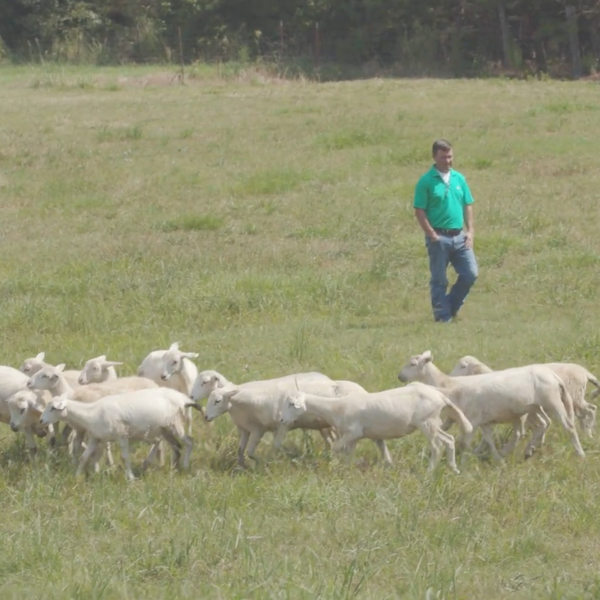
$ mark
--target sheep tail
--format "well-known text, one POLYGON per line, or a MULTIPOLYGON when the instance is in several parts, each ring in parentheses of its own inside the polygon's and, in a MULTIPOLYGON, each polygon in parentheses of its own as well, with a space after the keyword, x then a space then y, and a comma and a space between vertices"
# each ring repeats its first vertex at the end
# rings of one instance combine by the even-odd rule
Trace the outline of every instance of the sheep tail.
POLYGON ((473 430, 473 427, 471 423, 466 417, 462 411, 449 399, 446 396, 442 395, 445 405, 448 410, 451 414, 453 419, 457 421, 460 427, 463 434, 464 435, 470 434, 473 430))

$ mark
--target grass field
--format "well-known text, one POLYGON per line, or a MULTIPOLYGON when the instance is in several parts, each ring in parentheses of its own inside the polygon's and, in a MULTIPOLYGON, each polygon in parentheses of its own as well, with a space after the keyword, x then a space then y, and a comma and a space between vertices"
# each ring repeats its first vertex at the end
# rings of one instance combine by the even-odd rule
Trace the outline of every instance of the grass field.
MULTIPOLYGON (((15 365, 45 349, 47 360, 76 368, 98 353, 126 363, 120 372, 131 375, 148 352, 179 340, 184 350, 199 352, 198 369, 217 369, 236 382, 314 369, 376 391, 397 386, 396 373, 409 356, 430 348, 439 367, 449 370, 463 354, 473 354, 496 368, 569 359, 600 375, 600 228, 598 148, 600 89, 597 83, 380 79, 330 84, 270 79, 259 72, 196 70, 181 86, 166 68, 99 69, 0 68, 0 257, 0 364, 15 365), (474 195, 480 277, 456 323, 433 324, 429 304, 426 250, 411 208, 415 180, 430 166, 430 143, 440 135, 454 141, 455 167, 466 175, 474 195)), ((194 422, 196 444, 189 474, 156 469, 129 485, 120 469, 77 480, 68 457, 40 452, 36 461, 27 461, 23 441, 3 425, 0 442, 0 583, 3 598, 461 598, 600 598, 600 444, 597 437, 582 440, 588 458, 579 462, 562 431, 554 424, 541 453, 525 463, 520 450, 502 466, 471 459, 458 477, 443 467, 428 478, 421 434, 389 443, 396 467, 381 467, 373 444, 361 442, 352 466, 324 454, 318 435, 289 434, 287 455, 273 455, 268 436, 258 449, 263 462, 243 473, 234 473, 237 437, 227 416, 210 425, 194 422)), ((135 452, 138 469, 146 447, 135 452)))

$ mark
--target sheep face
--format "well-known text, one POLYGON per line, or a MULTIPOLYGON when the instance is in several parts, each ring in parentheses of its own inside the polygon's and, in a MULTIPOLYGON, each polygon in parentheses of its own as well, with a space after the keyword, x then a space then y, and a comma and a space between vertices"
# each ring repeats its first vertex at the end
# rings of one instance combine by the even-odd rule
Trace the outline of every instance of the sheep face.
POLYGON ((210 422, 229 411, 231 404, 230 400, 240 390, 236 387, 231 388, 219 388, 211 392, 209 396, 205 411, 205 419, 210 422))
POLYGON ((300 393, 296 393, 292 394, 288 394, 284 397, 280 422, 287 425, 293 424, 300 416, 306 412, 306 407, 304 394, 300 393))
POLYGON ((32 376, 31 376, 26 385, 29 389, 52 390, 57 385, 60 375, 66 365, 62 364, 55 367, 48 365, 43 367, 32 376))
POLYGON ((424 380, 425 370, 426 365, 431 362, 433 358, 430 351, 427 351, 422 354, 412 356, 406 364, 398 374, 398 379, 403 382, 422 381, 424 380))
POLYGON ((21 431, 28 417, 28 413, 35 411, 39 413, 43 412, 45 406, 36 393, 29 390, 21 390, 10 397, 6 401, 10 414, 10 427, 15 432, 21 431))
POLYGON ((198 402, 209 397, 211 393, 216 389, 224 387, 224 382, 222 377, 215 371, 201 371, 198 375, 194 383, 190 396, 194 402, 198 402))
POLYGON ((66 415, 66 402, 64 398, 60 397, 52 400, 48 403, 43 411, 40 419, 40 423, 46 426, 54 423, 60 420, 64 416, 66 415))
POLYGON ((25 360, 19 369, 22 372, 28 375, 32 375, 41 369, 44 365, 45 352, 40 352, 37 356, 33 358, 29 358, 25 360))
POLYGON ((183 352, 179 350, 177 343, 173 343, 163 356, 163 367, 161 375, 161 379, 165 381, 169 379, 172 375, 182 372, 184 363, 182 359, 186 358, 191 359, 199 357, 197 353, 183 352))
POLYGON ((109 367, 119 366, 123 364, 122 362, 108 361, 107 362, 105 354, 87 361, 81 373, 78 378, 78 383, 81 385, 86 385, 92 383, 97 383, 105 381, 107 377, 107 371, 109 367))

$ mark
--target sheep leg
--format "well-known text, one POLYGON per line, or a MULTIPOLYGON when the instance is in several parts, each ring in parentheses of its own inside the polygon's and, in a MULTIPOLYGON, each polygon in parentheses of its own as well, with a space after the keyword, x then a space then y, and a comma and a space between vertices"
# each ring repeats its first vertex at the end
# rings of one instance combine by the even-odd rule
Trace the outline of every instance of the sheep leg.
POLYGON ((381 453, 382 459, 386 464, 393 465, 393 462, 390 454, 387 445, 384 440, 374 440, 377 446, 381 453))
POLYGON ((112 454, 110 441, 105 444, 106 452, 106 459, 109 466, 112 467, 114 466, 114 460, 112 454))
POLYGON ((545 435, 548 425, 545 419, 536 412, 531 419, 533 427, 532 437, 525 449, 524 455, 526 460, 531 457, 538 446, 538 442, 542 441, 545 435))
POLYGON ((93 469, 96 474, 100 471, 100 460, 102 456, 105 446, 109 447, 107 442, 107 444, 99 443, 93 453, 91 458, 92 458, 93 469))
POLYGON ((275 450, 279 451, 281 448, 285 437, 289 431, 289 427, 283 424, 279 424, 277 428, 273 440, 273 446, 275 450))
POLYGON ((326 448, 326 450, 330 450, 336 438, 333 428, 320 429, 319 432, 324 441, 326 448))
POLYGON ((565 430, 570 438, 573 446, 577 455, 582 458, 585 458, 585 453, 580 443, 576 428, 572 420, 568 416, 564 408, 561 405, 562 410, 556 411, 559 420, 565 430))
POLYGON ((78 464, 76 471, 76 477, 83 473, 88 460, 95 450, 99 442, 96 438, 91 438, 89 441, 87 446, 80 458, 78 464))
POLYGON ((460 474, 459 470, 456 463, 455 450, 455 444, 454 437, 446 432, 439 430, 437 433, 437 437, 441 444, 443 444, 446 448, 446 455, 448 464, 452 471, 456 474, 460 474))
POLYGON ((74 462, 77 464, 81 456, 83 443, 86 432, 83 430, 76 430, 75 433, 72 444, 72 448, 71 451, 74 462))
POLYGON ((156 458, 160 444, 160 440, 157 440, 152 446, 150 450, 143 463, 142 468, 143 471, 147 470, 148 467, 156 458))
POLYGON ((175 434, 170 430, 164 427, 161 431, 165 439, 169 444, 173 450, 173 457, 172 466, 179 469, 181 456, 181 444, 179 440, 175 434))
POLYGON ((185 450, 183 460, 183 468, 187 470, 189 468, 193 446, 194 442, 192 437, 186 434, 183 438, 183 443, 185 446, 185 450))
POLYGON ((240 439, 238 447, 237 465, 243 468, 245 467, 245 459, 244 454, 249 440, 250 432, 244 430, 240 430, 240 439))
POLYGON ((265 433, 260 431, 256 430, 251 432, 246 452, 247 452, 247 455, 257 463, 259 462, 258 458, 254 455, 257 447, 261 440, 264 434, 265 433))
POLYGON ((24 429, 27 450, 31 457, 35 456, 37 452, 37 448, 32 430, 28 427, 24 429))
POLYGON ((349 463, 355 450, 358 439, 361 437, 362 433, 358 435, 351 431, 349 431, 336 441, 333 446, 333 452, 340 452, 344 454, 347 463, 349 463))
POLYGON ((188 432, 187 434, 190 438, 192 435, 192 407, 188 407, 187 411, 188 425, 188 432))
POLYGON ((131 481, 136 480, 132 470, 129 449, 129 441, 127 437, 121 437, 119 440, 121 451, 122 459, 124 463, 125 467, 125 475, 127 480, 131 481))
POLYGON ((499 453, 504 457, 505 457, 512 453, 514 449, 518 443, 525 435, 525 425, 528 415, 526 414, 513 421, 513 429, 511 438, 508 441, 503 447, 499 453))
POLYGON ((484 439, 489 447, 492 454, 493 459, 499 462, 502 462, 503 458, 497 449, 494 441, 493 430, 492 426, 490 424, 481 425, 482 434, 484 439))

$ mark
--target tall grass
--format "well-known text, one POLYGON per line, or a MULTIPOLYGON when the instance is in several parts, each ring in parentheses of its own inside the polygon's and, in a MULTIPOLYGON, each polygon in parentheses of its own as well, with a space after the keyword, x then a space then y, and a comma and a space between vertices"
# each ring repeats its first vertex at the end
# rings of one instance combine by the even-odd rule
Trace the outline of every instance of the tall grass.
MULTIPOLYGON (((373 80, 340 84, 224 76, 212 70, 177 86, 172 73, 125 67, 98 70, 1 68, 0 93, 4 119, 0 129, 0 315, 1 363, 14 365, 44 349, 48 361, 76 368, 98 353, 125 362, 122 373, 131 374, 149 351, 179 340, 183 349, 197 352, 199 369, 216 368, 235 382, 313 369, 378 390, 397 386, 396 373, 410 355, 430 348, 439 367, 449 370, 460 356, 472 353, 496 368, 534 362, 573 360, 600 374, 598 290, 599 244, 595 131, 600 127, 596 84, 503 81, 373 80), (466 174, 476 199, 476 248, 482 273, 456 323, 440 327, 430 316, 426 251, 412 212, 412 188, 429 163, 429 145, 439 135, 455 141, 456 167, 466 174)), ((238 436, 225 416, 213 424, 194 423, 196 444, 189 474, 156 468, 128 486, 119 468, 77 481, 69 458, 48 453, 43 441, 36 459, 27 460, 23 441, 6 427, 0 437, 0 496, 3 510, 0 579, 3 597, 168 598, 594 598, 600 595, 597 498, 600 494, 597 438, 583 440, 588 459, 578 462, 562 432, 552 427, 544 451, 526 463, 519 452, 502 467, 471 459, 459 477, 442 468, 428 478, 420 434, 389 443, 396 467, 381 467, 373 443, 360 443, 354 464, 346 465, 324 452, 318 437, 294 431, 286 441, 286 453, 274 455, 266 438, 258 449, 262 462, 241 473, 233 471, 238 436)), ((146 448, 136 452, 138 469, 146 448)))

